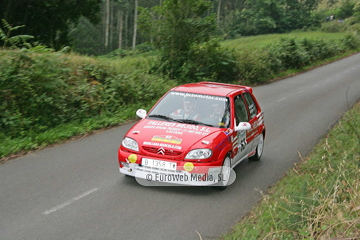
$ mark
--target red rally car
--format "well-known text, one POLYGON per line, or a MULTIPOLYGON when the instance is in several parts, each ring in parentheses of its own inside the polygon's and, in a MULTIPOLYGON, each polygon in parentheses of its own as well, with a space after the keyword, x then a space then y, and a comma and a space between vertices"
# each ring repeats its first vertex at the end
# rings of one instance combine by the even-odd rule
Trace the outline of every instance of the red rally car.
POLYGON ((127 132, 118 150, 119 169, 121 173, 154 182, 161 181, 185 185, 212 185, 219 189, 223 189, 231 183, 230 178, 232 169, 244 159, 256 161, 260 160, 263 151, 265 134, 264 115, 250 87, 238 85, 209 82, 200 82, 177 86, 166 93, 148 113, 142 109, 137 110, 136 114, 142 119, 127 132), (214 181, 221 185, 214 185, 214 181))

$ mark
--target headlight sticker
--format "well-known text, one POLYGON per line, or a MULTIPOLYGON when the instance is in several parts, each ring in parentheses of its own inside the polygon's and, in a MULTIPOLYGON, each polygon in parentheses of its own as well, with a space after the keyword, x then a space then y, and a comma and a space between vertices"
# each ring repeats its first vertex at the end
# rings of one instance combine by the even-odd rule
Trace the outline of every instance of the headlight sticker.
POLYGON ((193 163, 189 162, 186 162, 183 167, 184 167, 184 170, 188 172, 192 171, 194 168, 194 167, 193 163))
POLYGON ((128 160, 132 163, 135 163, 137 160, 137 155, 135 154, 131 154, 128 156, 128 160))

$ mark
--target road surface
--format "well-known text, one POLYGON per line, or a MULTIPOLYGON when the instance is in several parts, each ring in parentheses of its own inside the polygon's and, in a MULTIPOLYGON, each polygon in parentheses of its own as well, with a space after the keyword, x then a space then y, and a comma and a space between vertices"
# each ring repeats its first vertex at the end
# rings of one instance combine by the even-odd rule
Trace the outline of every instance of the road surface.
POLYGON ((265 121, 267 132, 263 157, 260 162, 243 162, 235 168, 237 180, 224 191, 218 191, 205 187, 145 187, 140 185, 133 179, 122 175, 118 172, 117 149, 125 133, 132 125, 127 125, 115 128, 64 144, 38 151, 12 160, 0 165, 0 239, 8 240, 17 239, 55 240, 74 239, 199 239, 199 235, 204 239, 215 239, 228 232, 235 223, 261 199, 260 191, 264 191, 284 176, 285 172, 293 167, 295 162, 299 162, 299 154, 305 156, 342 115, 360 96, 360 53, 350 57, 291 78, 254 88, 254 92, 265 113, 265 121))

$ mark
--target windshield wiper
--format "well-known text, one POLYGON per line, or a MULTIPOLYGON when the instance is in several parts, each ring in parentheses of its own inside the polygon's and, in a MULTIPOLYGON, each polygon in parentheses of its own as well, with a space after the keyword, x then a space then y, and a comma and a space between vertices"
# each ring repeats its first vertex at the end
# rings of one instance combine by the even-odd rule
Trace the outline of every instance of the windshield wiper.
POLYGON ((173 121, 174 119, 170 117, 163 115, 153 114, 155 115, 149 115, 148 117, 160 118, 163 119, 173 121))
POLYGON ((203 125, 207 126, 214 127, 213 125, 204 123, 202 122, 190 119, 175 119, 173 120, 181 123, 184 123, 198 125, 203 125))

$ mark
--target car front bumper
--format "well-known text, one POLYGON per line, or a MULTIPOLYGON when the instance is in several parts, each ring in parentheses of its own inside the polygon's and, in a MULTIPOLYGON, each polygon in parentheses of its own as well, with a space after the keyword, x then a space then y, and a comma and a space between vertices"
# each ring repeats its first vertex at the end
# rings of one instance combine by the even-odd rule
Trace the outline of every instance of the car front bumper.
POLYGON ((140 184, 150 186, 157 186, 166 184, 177 185, 202 186, 208 186, 216 184, 221 180, 221 168, 222 162, 220 161, 202 163, 181 161, 174 161, 163 159, 159 159, 157 160, 173 162, 177 164, 176 170, 170 170, 153 167, 145 166, 141 164, 142 156, 138 154, 135 163, 130 156, 132 154, 119 150, 119 171, 124 174, 130 176, 135 177, 140 184), (188 163, 192 168, 191 170, 187 171, 185 165, 188 163))

